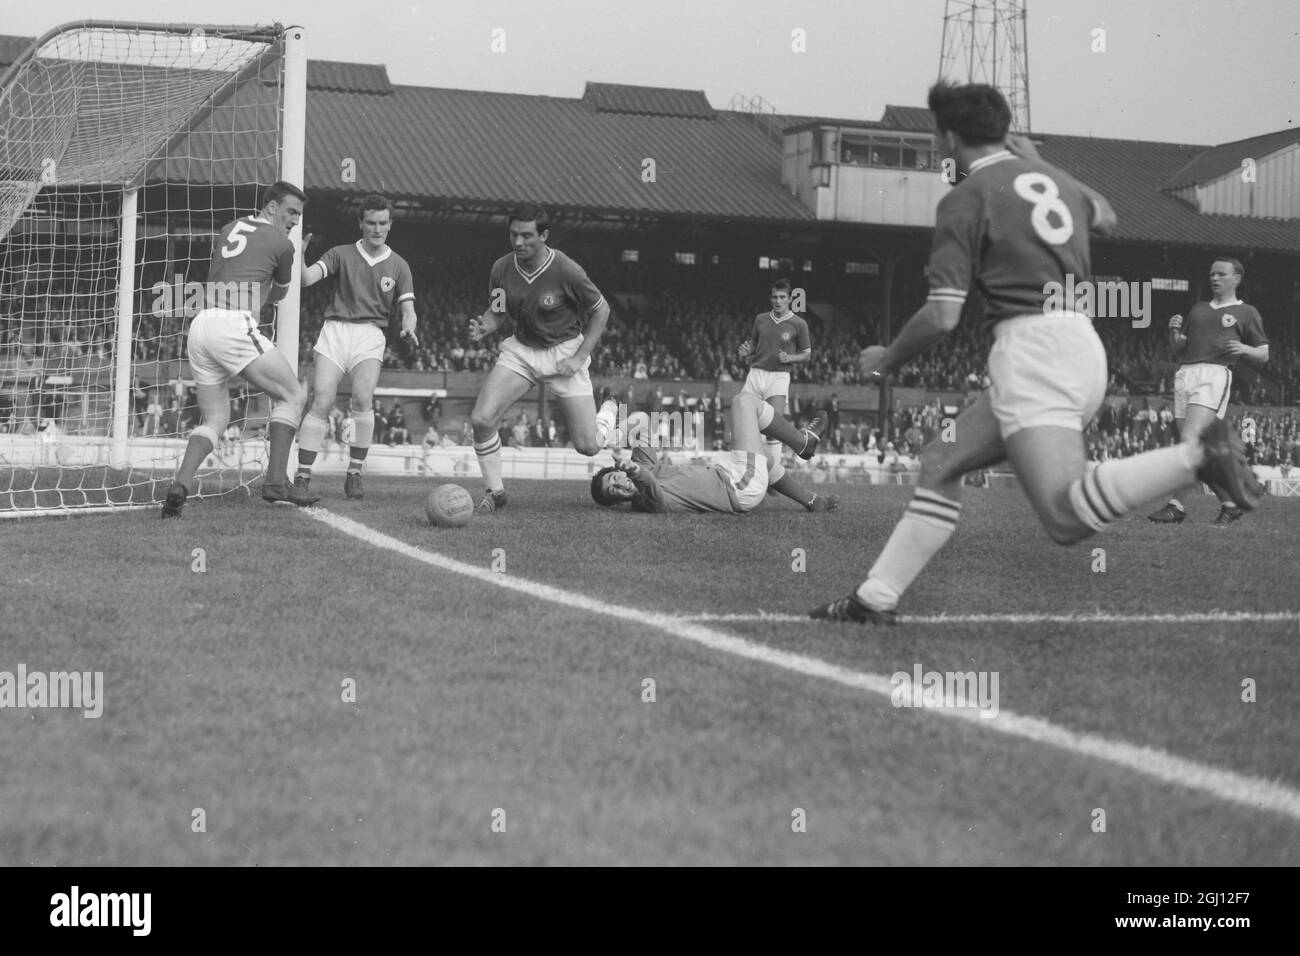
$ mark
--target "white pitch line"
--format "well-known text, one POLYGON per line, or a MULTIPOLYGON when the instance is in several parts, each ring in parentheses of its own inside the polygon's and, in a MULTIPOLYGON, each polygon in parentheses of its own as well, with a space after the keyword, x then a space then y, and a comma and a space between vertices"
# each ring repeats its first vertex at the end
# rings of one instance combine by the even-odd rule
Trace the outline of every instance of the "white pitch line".
MULTIPOLYGON (((605 602, 553 586, 492 571, 410 545, 353 520, 314 507, 302 513, 366 544, 501 588, 557 604, 563 608, 603 615, 644 627, 652 627, 716 651, 860 690, 890 699, 894 688, 887 676, 851 670, 826 661, 769 647, 677 617, 605 602)), ((926 708, 930 714, 958 719, 976 726, 1104 761, 1156 780, 1200 792, 1256 810, 1269 810, 1300 821, 1300 792, 1274 782, 1206 765, 1158 750, 1059 727, 1040 719, 1021 716, 1003 709, 992 719, 983 718, 976 708, 926 708)))
MULTIPOLYGON (((1090 613, 1036 614, 912 615, 899 615, 898 624, 1035 624, 1048 623, 1071 624, 1136 624, 1159 623, 1185 624, 1208 623, 1281 623, 1300 622, 1300 612, 1231 612, 1213 611, 1176 614, 1115 614, 1100 612, 1090 613)), ((675 615, 673 620, 697 623, 798 623, 825 626, 824 622, 814 622, 805 615, 760 612, 754 613, 708 613, 675 615)))

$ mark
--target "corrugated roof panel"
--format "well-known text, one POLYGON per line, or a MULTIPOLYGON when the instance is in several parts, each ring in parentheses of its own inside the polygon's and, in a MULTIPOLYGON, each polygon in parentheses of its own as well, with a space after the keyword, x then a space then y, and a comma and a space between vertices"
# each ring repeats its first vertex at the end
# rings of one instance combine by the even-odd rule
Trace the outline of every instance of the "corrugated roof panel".
POLYGON ((308 188, 361 193, 377 189, 434 199, 496 202, 537 201, 549 205, 652 214, 673 213, 740 218, 810 220, 814 216, 780 186, 780 149, 745 120, 722 113, 709 123, 680 117, 594 112, 583 100, 398 86, 391 97, 365 98, 326 90, 308 93, 308 188), (341 183, 337 166, 345 156, 357 160, 357 182, 341 183))
POLYGON ((1229 172, 1240 169, 1243 158, 1251 158, 1257 161, 1268 155, 1300 142, 1300 129, 1288 129, 1210 148, 1194 158, 1164 183, 1164 188, 1173 189, 1189 185, 1200 185, 1211 181, 1229 172))
POLYGON ((1290 221, 1201 214, 1192 206, 1160 190, 1172 169, 1183 167, 1205 147, 1163 143, 1045 135, 1039 149, 1044 159, 1060 167, 1106 196, 1116 210, 1119 222, 1114 239, 1164 243, 1172 245, 1216 245, 1224 247, 1300 251, 1300 224, 1290 221))
POLYGON ((881 121, 881 126, 888 129, 919 132, 934 132, 935 126, 932 113, 928 108, 887 105, 881 121))
POLYGON ((601 112, 609 112, 711 119, 715 113, 703 91, 698 91, 592 82, 586 82, 583 99, 601 112))

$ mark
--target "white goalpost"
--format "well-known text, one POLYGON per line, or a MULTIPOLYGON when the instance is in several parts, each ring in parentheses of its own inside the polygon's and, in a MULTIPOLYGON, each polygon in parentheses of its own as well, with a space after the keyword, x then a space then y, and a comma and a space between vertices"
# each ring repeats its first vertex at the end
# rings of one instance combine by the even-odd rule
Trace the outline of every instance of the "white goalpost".
MULTIPOLYGON (((215 233, 230 220, 257 211, 265 187, 279 179, 303 185, 306 79, 305 31, 300 27, 246 27, 82 21, 55 28, 34 42, 0 78, 0 517, 82 513, 148 506, 161 498, 197 417, 184 343, 189 321, 201 306, 215 233)), ((198 497, 248 488, 265 465, 265 400, 240 389, 232 393, 232 425, 199 474, 198 497)), ((295 230, 295 277, 288 300, 260 316, 292 363, 297 364, 300 230, 295 230)))

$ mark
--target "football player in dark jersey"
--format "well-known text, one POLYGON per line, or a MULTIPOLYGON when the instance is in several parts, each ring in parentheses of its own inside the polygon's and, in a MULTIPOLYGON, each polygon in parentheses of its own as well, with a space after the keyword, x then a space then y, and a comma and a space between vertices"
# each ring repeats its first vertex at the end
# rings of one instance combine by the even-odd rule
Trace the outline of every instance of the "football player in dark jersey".
MULTIPOLYGON (((1181 441, 1192 441, 1212 420, 1225 418, 1231 392, 1232 370, 1238 360, 1245 359, 1258 364, 1268 363, 1269 346, 1258 310, 1240 300, 1236 292, 1245 272, 1241 262, 1233 258, 1219 258, 1210 267, 1211 301, 1195 303, 1185 321, 1182 315, 1172 315, 1169 324, 1170 347, 1181 363, 1174 380, 1174 417, 1178 424, 1181 441)), ((1220 512, 1214 523, 1217 527, 1230 524, 1241 517, 1242 511, 1222 488, 1213 487, 1220 502, 1220 512)), ((1148 517, 1159 523, 1182 523, 1187 512, 1177 498, 1171 498, 1163 508, 1148 517)))
POLYGON ((608 399, 597 414, 589 372, 590 356, 603 332, 611 312, 607 301, 580 265, 562 252, 548 246, 550 218, 539 205, 526 204, 511 212, 508 223, 512 252, 498 259, 491 269, 488 310, 470 321, 470 337, 476 342, 511 320, 515 329, 501 344, 498 360, 482 386, 471 414, 476 453, 487 489, 477 508, 481 512, 496 512, 507 503, 501 475, 499 427, 507 411, 537 383, 546 382, 563 408, 574 449, 590 457, 607 445, 614 432, 618 405, 608 399))
POLYGON ((260 305, 279 301, 288 291, 295 249, 288 237, 300 219, 307 196, 297 187, 281 180, 267 188, 260 213, 226 224, 215 242, 206 287, 205 308, 192 320, 187 340, 187 353, 195 383, 202 422, 191 433, 180 467, 166 495, 161 517, 179 517, 187 496, 195 490, 196 471, 219 442, 228 422, 230 411, 229 378, 240 376, 270 397, 269 460, 261 496, 268 501, 307 506, 319 499, 293 488, 287 473, 290 449, 308 396, 285 357, 257 328, 260 305))
POLYGON ((1008 135, 1011 115, 1004 96, 992 86, 937 84, 928 93, 945 168, 954 172, 955 187, 939 202, 930 258, 928 300, 888 346, 864 349, 860 364, 868 375, 885 375, 940 341, 957 325, 969 290, 976 285, 982 294, 995 340, 987 360, 991 387, 955 421, 955 441, 935 440, 925 449, 916 493, 864 582, 847 596, 812 610, 812 618, 863 623, 893 623, 899 598, 956 530, 963 475, 1008 460, 1049 537, 1060 545, 1079 542, 1118 518, 1197 479, 1223 486, 1241 508, 1254 508, 1261 493, 1245 463, 1240 439, 1218 420, 1193 441, 1088 468, 1082 432, 1103 402, 1107 380, 1106 356, 1088 314, 1055 304, 1048 290, 1091 277, 1089 227, 1104 233, 1115 226, 1115 215, 1103 197, 1041 159, 1029 141, 1008 135))

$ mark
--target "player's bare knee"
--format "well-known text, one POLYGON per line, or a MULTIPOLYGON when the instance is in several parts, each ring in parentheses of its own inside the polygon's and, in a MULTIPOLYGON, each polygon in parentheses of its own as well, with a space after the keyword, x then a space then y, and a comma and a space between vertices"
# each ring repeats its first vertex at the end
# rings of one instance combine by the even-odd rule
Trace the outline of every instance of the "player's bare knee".
POLYGON ((574 449, 582 455, 590 457, 596 455, 601 449, 594 435, 574 435, 573 442, 574 449))
POLYGON ((495 431, 499 423, 495 418, 487 414, 477 406, 470 412, 470 422, 472 427, 477 431, 495 431))
POLYGON ((350 410, 355 413, 363 413, 372 410, 373 406, 373 395, 354 391, 351 396, 349 402, 350 410))

